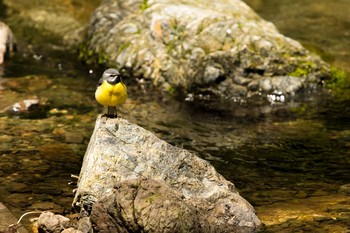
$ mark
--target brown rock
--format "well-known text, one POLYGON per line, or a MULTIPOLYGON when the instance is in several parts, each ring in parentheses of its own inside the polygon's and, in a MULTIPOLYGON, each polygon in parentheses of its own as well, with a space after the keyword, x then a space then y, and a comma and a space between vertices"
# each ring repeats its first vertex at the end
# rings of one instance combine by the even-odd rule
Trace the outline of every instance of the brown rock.
POLYGON ((39 216, 38 223, 38 229, 40 233, 59 233, 63 231, 64 229, 69 228, 74 226, 74 224, 67 218, 61 215, 56 215, 51 212, 44 212, 39 216))
POLYGON ((61 233, 84 233, 82 231, 72 228, 66 228, 68 229, 64 229, 61 233))
POLYGON ((189 204, 183 196, 167 186, 154 180, 140 178, 119 183, 114 189, 106 193, 99 201, 94 204, 90 218, 94 225, 95 230, 101 232, 111 232, 116 229, 114 232, 169 232, 209 232, 210 225, 193 206, 189 204))

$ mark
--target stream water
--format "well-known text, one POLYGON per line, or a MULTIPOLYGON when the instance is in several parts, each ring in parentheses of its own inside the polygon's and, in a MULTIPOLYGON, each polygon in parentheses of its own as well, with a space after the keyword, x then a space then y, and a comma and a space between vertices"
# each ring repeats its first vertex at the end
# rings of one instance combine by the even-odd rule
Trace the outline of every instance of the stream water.
MULTIPOLYGON (((189 149, 215 166, 219 172, 234 183, 242 195, 256 208, 258 215, 266 225, 265 232, 346 232, 350 230, 350 95, 334 96, 330 94, 321 94, 306 101, 280 104, 257 107, 235 104, 221 111, 213 111, 190 102, 180 101, 164 96, 157 91, 130 80, 126 80, 130 98, 119 110, 120 116, 149 130, 173 145, 189 149)), ((0 201, 6 204, 17 217, 30 210, 50 210, 69 214, 73 195, 73 187, 67 184, 72 181, 71 174, 79 174, 82 159, 94 126, 96 116, 104 110, 94 100, 95 87, 102 70, 82 65, 76 60, 74 51, 67 50, 53 38, 47 38, 50 43, 39 45, 45 41, 45 33, 25 37, 24 29, 28 29, 27 25, 13 29, 25 42, 20 43, 20 53, 1 67, 0 90, 0 201), (33 114, 10 114, 4 109, 24 99, 37 99, 42 106, 33 114)), ((349 71, 350 63, 350 0, 325 1, 297 0, 293 1, 261 0, 246 0, 250 5, 266 19, 275 23, 282 33, 299 40, 311 49, 320 52, 327 61, 338 67, 349 71)), ((71 10, 80 13, 79 17, 84 19, 96 3, 87 8, 85 13, 78 9, 85 1, 75 1, 71 10)), ((47 6, 45 1, 33 1, 37 11, 50 11, 51 5, 47 6)), ((18 20, 9 16, 8 21, 15 26, 18 20)), ((28 8, 26 14, 30 15, 28 8)))

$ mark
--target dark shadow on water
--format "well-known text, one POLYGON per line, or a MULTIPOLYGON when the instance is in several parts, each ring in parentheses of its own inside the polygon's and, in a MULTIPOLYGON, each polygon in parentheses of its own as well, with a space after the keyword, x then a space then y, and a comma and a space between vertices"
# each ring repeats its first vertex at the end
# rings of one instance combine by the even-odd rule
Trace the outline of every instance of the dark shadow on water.
POLYGON ((0 20, 3 21, 4 21, 6 15, 7 9, 6 4, 5 6, 2 0, 0 0, 0 10, 1 8, 0 13, 0 20))

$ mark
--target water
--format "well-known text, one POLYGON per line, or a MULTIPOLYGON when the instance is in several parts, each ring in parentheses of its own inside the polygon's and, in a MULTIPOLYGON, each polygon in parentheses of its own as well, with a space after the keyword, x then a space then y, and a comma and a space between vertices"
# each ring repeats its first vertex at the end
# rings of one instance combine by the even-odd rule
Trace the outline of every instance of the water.
POLYGON ((350 0, 338 0, 334 1, 322 0, 260 0, 244 0, 249 5, 260 15, 265 19, 274 23, 283 34, 295 39, 299 41, 310 49, 322 55, 325 60, 345 70, 350 71, 349 61, 350 63, 350 13, 350 0))
MULTIPOLYGON (((174 145, 188 149, 209 161, 228 179, 234 182, 243 197, 252 203, 266 226, 266 232, 345 232, 350 224, 350 199, 349 195, 350 173, 350 99, 345 95, 340 98, 327 94, 322 94, 304 102, 296 102, 258 107, 237 104, 214 111, 190 102, 177 101, 169 97, 163 97, 158 91, 126 79, 130 98, 119 110, 119 115, 150 130, 163 139, 174 145)), ((0 114, 0 184, 0 198, 17 216, 34 209, 49 209, 62 213, 69 213, 74 188, 66 183, 74 181, 69 174, 79 174, 82 158, 93 129, 96 116, 104 110, 93 100, 96 83, 102 70, 82 65, 74 59, 74 51, 67 51, 61 43, 55 42, 54 37, 47 45, 37 46, 33 35, 21 45, 21 52, 3 67, 3 74, 0 80, 0 110, 20 100, 36 97, 44 107, 37 115, 12 116, 3 111, 0 114)), ((330 2, 326 1, 253 1, 246 1, 254 6, 263 17, 276 23, 283 33, 300 40, 311 48, 322 52, 323 56, 334 65, 348 70, 350 46, 343 36, 349 32, 346 26, 349 19, 348 9, 349 1, 330 2), (310 26, 318 28, 311 32, 306 25, 317 20, 326 20, 310 26), (331 17, 338 24, 324 24, 331 17), (296 21, 291 15, 300 14, 302 8, 302 13, 296 21), (337 14, 328 13, 330 8, 336 9, 337 14)), ((40 9, 53 8, 37 0, 40 9)), ((10 22, 16 23, 16 18, 11 17, 10 22)), ((20 26, 17 34, 23 36, 20 26)), ((87 4, 82 0, 74 4, 87 4)), ((41 37, 40 42, 46 41, 41 37)))

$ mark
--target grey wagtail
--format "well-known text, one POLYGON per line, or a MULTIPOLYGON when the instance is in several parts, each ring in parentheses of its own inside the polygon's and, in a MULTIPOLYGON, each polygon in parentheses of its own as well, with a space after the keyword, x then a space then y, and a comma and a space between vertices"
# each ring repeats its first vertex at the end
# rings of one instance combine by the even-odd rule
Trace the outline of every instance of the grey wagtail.
POLYGON ((108 106, 107 117, 113 118, 117 116, 116 106, 124 103, 128 97, 127 92, 126 86, 122 81, 120 74, 116 69, 110 68, 105 70, 101 78, 99 79, 97 88, 95 93, 95 97, 98 103, 104 106, 108 106))

